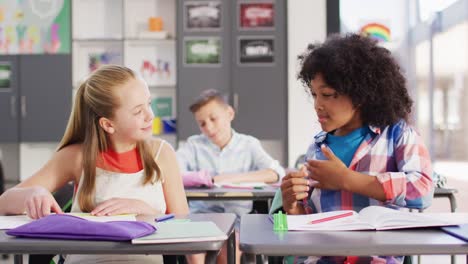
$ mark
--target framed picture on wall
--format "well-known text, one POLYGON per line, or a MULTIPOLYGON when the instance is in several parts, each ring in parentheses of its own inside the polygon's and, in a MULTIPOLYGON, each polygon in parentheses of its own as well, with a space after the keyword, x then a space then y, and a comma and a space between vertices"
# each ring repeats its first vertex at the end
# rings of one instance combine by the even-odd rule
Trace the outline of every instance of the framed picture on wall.
POLYGON ((11 88, 11 79, 12 73, 11 64, 8 62, 0 62, 0 91, 4 91, 11 88))
POLYGON ((183 58, 184 66, 214 66, 216 67, 221 65, 221 39, 218 37, 185 37, 184 39, 183 58))
POLYGON ((238 22, 239 28, 242 30, 270 29, 274 29, 274 14, 275 16, 274 7, 274 3, 270 2, 240 2, 238 8, 238 15, 239 13, 238 22))
POLYGON ((100 41, 76 41, 73 45, 72 62, 73 60, 73 70, 72 77, 74 86, 78 86, 86 77, 102 65, 113 64, 123 65, 123 45, 117 41, 108 41, 104 42, 100 41))
POLYGON ((266 66, 274 64, 274 58, 275 54, 274 45, 274 36, 244 36, 238 38, 238 61, 239 65, 245 66, 252 65, 264 65, 266 66))
POLYGON ((125 65, 131 68, 140 74, 149 86, 157 87, 158 86, 176 86, 176 65, 175 44, 171 39, 166 41, 154 41, 156 42, 149 41, 145 42, 141 41, 126 41, 125 65))
POLYGON ((184 3, 184 26, 186 31, 201 31, 220 30, 221 26, 221 1, 189 1, 184 3))

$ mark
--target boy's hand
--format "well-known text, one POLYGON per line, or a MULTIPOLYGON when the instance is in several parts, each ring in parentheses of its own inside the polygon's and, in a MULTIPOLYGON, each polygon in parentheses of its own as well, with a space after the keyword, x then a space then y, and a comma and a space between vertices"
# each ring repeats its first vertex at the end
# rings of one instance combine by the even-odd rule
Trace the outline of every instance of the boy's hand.
POLYGON ((289 214, 298 214, 302 213, 302 208, 299 208, 297 201, 304 199, 308 196, 309 186, 309 180, 305 178, 308 174, 307 170, 303 167, 298 171, 289 172, 282 180, 281 186, 283 205, 284 210, 289 214))
POLYGON ((31 192, 29 196, 25 201, 26 214, 33 219, 38 219, 46 216, 51 214, 51 211, 57 213, 63 213, 60 207, 50 192, 42 187, 37 187, 31 192))
POLYGON ((91 215, 100 216, 106 216, 122 214, 157 214, 162 212, 158 212, 143 201, 136 199, 112 198, 97 205, 94 210, 91 211, 91 215))
POLYGON ((344 185, 346 180, 345 174, 346 176, 348 169, 344 163, 337 157, 333 153, 327 146, 323 145, 321 147, 322 152, 328 160, 310 160, 305 163, 305 166, 310 173, 309 177, 317 182, 314 187, 323 189, 338 190, 344 189, 344 185))

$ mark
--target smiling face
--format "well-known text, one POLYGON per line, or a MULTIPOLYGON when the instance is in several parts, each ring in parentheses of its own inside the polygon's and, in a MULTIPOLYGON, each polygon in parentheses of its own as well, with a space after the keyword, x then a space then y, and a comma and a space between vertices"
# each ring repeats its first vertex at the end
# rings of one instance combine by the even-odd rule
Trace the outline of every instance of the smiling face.
POLYGON ((128 150, 134 147, 137 141, 144 140, 152 136, 152 123, 154 116, 151 107, 151 96, 148 88, 145 82, 139 78, 129 79, 124 85, 116 88, 114 96, 116 96, 119 103, 119 105, 115 110, 113 117, 108 120, 112 128, 106 130, 110 135, 113 147, 117 152, 128 150))
POLYGON ((321 74, 317 74, 314 79, 311 80, 310 90, 313 98, 314 98, 314 107, 323 130, 327 132, 333 131, 335 130, 334 134, 340 136, 345 135, 362 126, 359 109, 354 106, 349 96, 340 94, 334 89, 325 83, 321 74))
POLYGON ((194 113, 195 119, 202 133, 206 136, 216 145, 221 149, 226 146, 229 142, 232 136, 231 129, 231 122, 234 117, 234 110, 229 105, 225 105, 215 100, 212 100, 203 106, 194 113))

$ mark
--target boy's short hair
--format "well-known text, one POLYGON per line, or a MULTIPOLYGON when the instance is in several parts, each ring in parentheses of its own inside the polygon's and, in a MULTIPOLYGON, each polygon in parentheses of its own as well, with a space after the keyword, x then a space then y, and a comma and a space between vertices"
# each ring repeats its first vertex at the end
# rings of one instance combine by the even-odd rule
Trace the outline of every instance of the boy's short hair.
POLYGON ((224 96, 218 91, 214 89, 210 89, 203 91, 195 100, 190 106, 189 108, 192 113, 196 113, 199 109, 211 102, 215 101, 225 106, 229 105, 228 104, 224 96))

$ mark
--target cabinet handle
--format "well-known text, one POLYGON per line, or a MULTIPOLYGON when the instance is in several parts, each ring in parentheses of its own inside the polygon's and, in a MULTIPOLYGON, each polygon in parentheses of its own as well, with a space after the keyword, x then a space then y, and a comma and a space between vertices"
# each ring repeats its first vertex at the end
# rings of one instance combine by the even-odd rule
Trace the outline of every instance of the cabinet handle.
POLYGON ((237 114, 239 111, 239 97, 238 93, 234 93, 233 98, 233 99, 234 108, 237 114))
POLYGON ((22 118, 25 118, 27 114, 26 107, 26 96, 21 96, 21 114, 22 118))
POLYGON ((13 119, 16 118, 17 114, 16 109, 16 96, 11 96, 10 101, 10 112, 11 116, 13 119))

